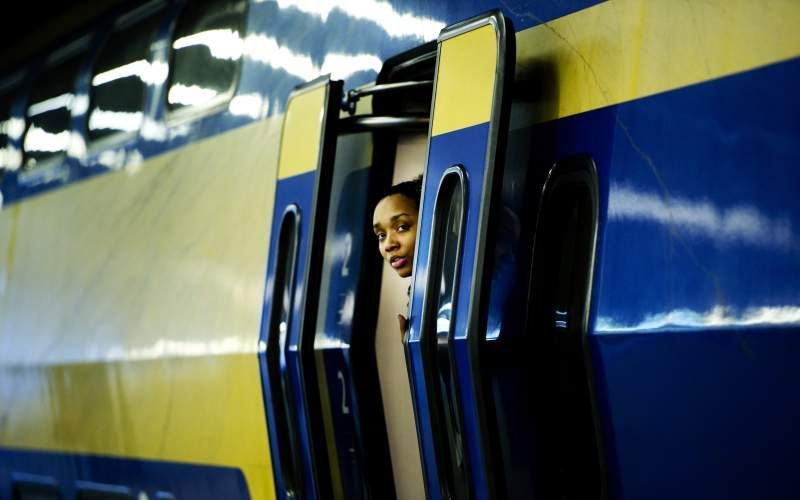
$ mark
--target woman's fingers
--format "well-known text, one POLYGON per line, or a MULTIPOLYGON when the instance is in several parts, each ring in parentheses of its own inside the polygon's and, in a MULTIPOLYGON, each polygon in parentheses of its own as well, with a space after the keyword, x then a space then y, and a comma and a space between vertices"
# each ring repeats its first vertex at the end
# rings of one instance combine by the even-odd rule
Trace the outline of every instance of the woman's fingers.
POLYGON ((400 329, 401 336, 401 340, 408 328, 408 319, 401 314, 398 314, 398 321, 400 329))

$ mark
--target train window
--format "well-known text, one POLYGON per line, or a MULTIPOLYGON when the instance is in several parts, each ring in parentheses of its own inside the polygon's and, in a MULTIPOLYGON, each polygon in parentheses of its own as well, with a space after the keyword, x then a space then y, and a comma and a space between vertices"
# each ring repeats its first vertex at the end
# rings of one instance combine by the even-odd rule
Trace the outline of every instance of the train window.
POLYGON ((103 46, 95 63, 91 80, 90 103, 87 134, 90 142, 118 134, 137 132, 142 124, 147 85, 158 82, 158 68, 149 63, 150 43, 159 24, 160 19, 155 12, 133 22, 120 23, 103 46))
POLYGON ((178 21, 172 48, 167 106, 171 117, 184 115, 182 110, 207 109, 228 101, 235 89, 242 56, 246 2, 239 0, 200 0, 189 4, 178 21))
POLYGON ((532 273, 532 293, 527 332, 532 335, 534 380, 532 385, 539 410, 536 418, 535 484, 543 498, 586 499, 602 497, 603 479, 599 447, 599 436, 593 410, 588 350, 585 342, 597 223, 597 181, 593 162, 585 157, 574 157, 558 163, 553 169, 545 185, 536 228, 532 273))
POLYGON ((424 351, 426 377, 429 394, 437 466, 441 480, 442 497, 456 499, 469 498, 466 457, 464 451, 462 427, 458 401, 458 389, 452 363, 450 346, 453 335, 453 319, 455 315, 461 249, 465 216, 465 175, 462 168, 457 166, 447 170, 442 178, 436 198, 433 217, 428 282, 422 314, 420 333, 424 351))
POLYGON ((300 215, 297 205, 290 205, 285 211, 281 222, 278 245, 272 303, 267 341, 267 367, 272 393, 272 401, 275 414, 281 469, 280 473, 289 498, 302 498, 301 463, 297 411, 295 407, 286 364, 286 352, 293 302, 294 279, 296 272, 299 245, 300 215))
POLYGON ((0 180, 2 180, 3 173, 7 170, 11 170, 15 169, 17 165, 16 158, 18 155, 13 143, 15 135, 19 133, 16 129, 18 126, 18 120, 13 119, 11 115, 11 108, 13 101, 13 94, 10 93, 0 96, 0 180))
POLYGON ((28 122, 23 141, 23 168, 27 170, 34 169, 63 159, 70 143, 72 109, 76 102, 75 83, 82 59, 82 55, 75 55, 48 67, 39 75, 30 92, 26 116, 28 122))
POLYGON ((77 492, 76 496, 77 500, 132 500, 134 497, 130 489, 124 486, 114 485, 84 481, 76 481, 76 488, 77 492))
POLYGON ((12 500, 58 500, 62 498, 56 481, 53 477, 19 473, 12 473, 12 500))

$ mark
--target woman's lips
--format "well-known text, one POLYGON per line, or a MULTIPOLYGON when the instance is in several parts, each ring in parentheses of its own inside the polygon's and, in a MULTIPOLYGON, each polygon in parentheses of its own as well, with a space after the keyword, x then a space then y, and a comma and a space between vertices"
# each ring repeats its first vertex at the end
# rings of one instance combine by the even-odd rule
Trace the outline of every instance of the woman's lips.
POLYGON ((390 264, 394 269, 398 269, 403 267, 407 264, 407 259, 404 257, 400 257, 396 258, 393 258, 390 263, 390 264))

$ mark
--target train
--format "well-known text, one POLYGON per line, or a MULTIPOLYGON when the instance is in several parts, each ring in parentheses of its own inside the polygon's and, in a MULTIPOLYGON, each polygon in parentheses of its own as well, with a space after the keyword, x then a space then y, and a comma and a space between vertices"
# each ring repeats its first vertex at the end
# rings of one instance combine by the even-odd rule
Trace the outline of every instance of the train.
POLYGON ((570 499, 795 499, 800 491, 797 452, 800 448, 800 168, 800 4, 792 0, 675 2, 670 0, 446 0, 153 0, 125 3, 0 77, 0 499, 570 499), (422 175, 413 276, 401 279, 381 259, 372 229, 373 208, 390 186, 422 175), (397 314, 407 315, 408 329, 399 332, 397 314))

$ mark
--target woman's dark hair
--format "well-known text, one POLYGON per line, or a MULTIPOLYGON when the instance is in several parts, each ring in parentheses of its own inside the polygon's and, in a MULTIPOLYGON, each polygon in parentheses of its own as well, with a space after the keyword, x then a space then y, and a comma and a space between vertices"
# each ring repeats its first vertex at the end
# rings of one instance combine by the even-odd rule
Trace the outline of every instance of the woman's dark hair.
POLYGON ((402 182, 392 186, 387 190, 381 198, 382 199, 395 194, 400 194, 410 199, 416 203, 418 208, 420 204, 422 185, 422 175, 420 175, 411 180, 402 182))

